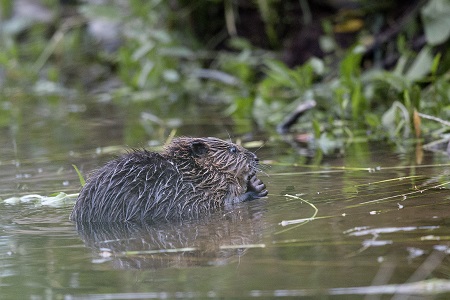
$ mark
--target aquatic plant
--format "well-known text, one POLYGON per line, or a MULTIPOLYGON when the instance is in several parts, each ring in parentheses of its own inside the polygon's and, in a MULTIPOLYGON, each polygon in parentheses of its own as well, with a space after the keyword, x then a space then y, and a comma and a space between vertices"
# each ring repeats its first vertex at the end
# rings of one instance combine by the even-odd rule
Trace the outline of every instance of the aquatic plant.
MULTIPOLYGON (((401 16, 394 16, 400 9, 393 4, 382 3, 378 6, 368 6, 362 1, 356 1, 356 9, 347 12, 337 9, 326 18, 319 18, 314 3, 304 2, 257 1, 244 5, 230 1, 195 4, 181 0, 171 3, 155 0, 97 4, 86 1, 81 4, 65 6, 57 1, 46 1, 38 7, 43 17, 26 20, 12 1, 2 1, 0 57, 0 111, 3 126, 7 125, 11 111, 11 95, 16 94, 14 88, 58 102, 58 98, 80 96, 88 92, 95 101, 106 101, 125 106, 151 102, 153 113, 141 114, 141 133, 155 132, 159 126, 170 130, 181 125, 179 118, 172 118, 181 107, 205 104, 231 116, 242 132, 254 130, 253 124, 271 134, 284 117, 302 102, 311 99, 317 102, 316 108, 304 115, 292 131, 312 133, 317 139, 331 140, 363 137, 371 139, 389 138, 393 140, 413 137, 414 111, 442 119, 448 118, 449 96, 449 54, 445 51, 450 35, 448 23, 450 7, 447 1, 429 0, 423 5, 412 1, 401 16), (310 27, 317 47, 311 57, 300 62, 282 58, 282 54, 304 54, 296 51, 295 45, 285 46, 288 35, 302 37, 296 30, 310 27), (249 21, 264 25, 252 35, 244 29, 249 21), (345 45, 341 37, 346 34, 352 36, 352 46, 345 45), (382 16, 396 19, 397 23, 389 27, 382 16), (300 16, 303 26, 293 21, 292 16, 300 16), (67 8, 72 9, 72 14, 67 15, 60 13, 67 8)), ((441 124, 423 120, 421 135, 443 134, 446 130, 441 124)))

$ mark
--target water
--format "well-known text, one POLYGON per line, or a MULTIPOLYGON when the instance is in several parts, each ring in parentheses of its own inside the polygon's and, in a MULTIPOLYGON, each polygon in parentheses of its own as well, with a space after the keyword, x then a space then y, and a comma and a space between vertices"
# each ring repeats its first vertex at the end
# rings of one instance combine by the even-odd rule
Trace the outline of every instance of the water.
MULTIPOLYGON (((2 299, 126 299, 236 297, 257 298, 319 295, 324 297, 357 298, 377 299, 382 295, 399 298, 411 294, 421 297, 445 299, 450 286, 448 261, 450 229, 448 221, 449 193, 447 189, 450 180, 448 157, 438 154, 416 152, 414 146, 401 147, 366 143, 349 144, 343 153, 324 156, 319 164, 300 156, 288 145, 282 142, 272 142, 257 151, 259 158, 269 166, 261 176, 271 194, 265 199, 241 204, 231 211, 218 212, 199 220, 143 226, 128 225, 78 226, 67 220, 74 200, 68 199, 55 205, 44 205, 38 200, 13 204, 0 203, 0 294, 2 299)), ((96 113, 89 110, 76 113, 49 114, 49 121, 38 115, 18 119, 3 131, 1 138, 0 190, 2 199, 34 194, 48 196, 55 192, 76 193, 80 185, 72 164, 76 164, 84 173, 97 167, 119 153, 122 145, 146 146, 147 140, 159 139, 157 133, 150 138, 142 130, 141 108, 132 111, 128 117, 119 109, 100 107, 96 113)), ((177 135, 205 135, 225 138, 234 129, 226 123, 197 119, 198 123, 186 125, 178 131, 177 135)))

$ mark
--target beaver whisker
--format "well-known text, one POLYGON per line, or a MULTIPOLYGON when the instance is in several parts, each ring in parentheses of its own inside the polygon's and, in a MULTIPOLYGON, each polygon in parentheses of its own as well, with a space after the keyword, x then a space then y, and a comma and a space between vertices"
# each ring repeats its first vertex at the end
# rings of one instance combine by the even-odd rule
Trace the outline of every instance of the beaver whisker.
POLYGON ((256 152, 258 152, 264 145, 265 147, 266 142, 264 141, 258 148, 253 151, 251 151, 256 157, 256 152))

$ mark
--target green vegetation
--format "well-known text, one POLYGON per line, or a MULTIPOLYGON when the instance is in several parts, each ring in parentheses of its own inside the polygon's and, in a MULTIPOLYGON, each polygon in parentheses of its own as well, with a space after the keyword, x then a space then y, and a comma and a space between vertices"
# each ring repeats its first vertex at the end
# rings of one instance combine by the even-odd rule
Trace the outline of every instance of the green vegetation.
POLYGON ((85 179, 81 173, 76 165, 72 165, 76 172, 78 176, 80 181, 80 185, 83 186, 84 186, 86 182, 85 179))
MULTIPOLYGON (((245 130, 251 130, 254 123, 260 128, 273 135, 277 125, 302 101, 313 99, 319 104, 299 121, 294 130, 314 134, 316 140, 322 141, 389 138, 395 141, 414 137, 414 133, 433 138, 441 137, 448 130, 444 122, 422 121, 419 131, 420 115, 439 121, 450 117, 450 55, 447 50, 450 33, 450 2, 446 0, 429 0, 422 6, 412 5, 408 18, 397 17, 396 34, 385 35, 377 42, 370 20, 378 20, 389 15, 389 1, 380 1, 379 8, 360 0, 354 10, 340 9, 326 18, 317 19, 307 1, 253 1, 241 7, 234 1, 181 1, 170 2, 155 0, 99 5, 87 2, 71 7, 72 14, 64 14, 68 9, 55 0, 42 1, 42 9, 52 16, 44 20, 34 20, 14 14, 14 1, 1 1, 0 72, 0 126, 7 126, 11 118, 14 99, 23 94, 37 96, 57 106, 58 98, 88 95, 96 101, 109 101, 122 105, 139 102, 151 102, 155 111, 166 111, 191 99, 203 105, 225 107, 222 114, 231 116, 245 130), (318 22, 322 31, 317 36, 324 54, 321 58, 311 57, 300 65, 289 67, 282 62, 283 42, 287 30, 295 31, 296 22, 288 12, 293 4, 300 5, 298 18, 305 24, 318 22), (236 25, 239 19, 255 17, 242 12, 255 11, 262 27, 257 35, 240 36, 236 25), (102 27, 112 31, 112 46, 100 42, 88 34, 88 28, 94 21, 105 21, 102 27), (353 47, 341 47, 337 35, 343 32, 352 34, 354 38, 353 47), (417 51, 413 50, 414 38, 422 35, 425 41, 417 51), (390 67, 381 67, 390 55, 396 56, 390 67), (266 42, 252 43, 254 36, 264 38, 266 42), (111 85, 118 78, 120 83, 111 85)), ((164 120, 164 115, 155 122, 170 128, 180 123, 164 120)))

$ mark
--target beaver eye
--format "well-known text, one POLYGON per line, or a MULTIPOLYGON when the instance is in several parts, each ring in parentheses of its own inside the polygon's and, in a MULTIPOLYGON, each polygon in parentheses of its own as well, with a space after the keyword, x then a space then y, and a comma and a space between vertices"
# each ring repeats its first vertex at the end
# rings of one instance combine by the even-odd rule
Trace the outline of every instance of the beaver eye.
POLYGON ((238 150, 237 149, 235 146, 231 146, 229 149, 229 152, 234 154, 237 153, 238 150))

